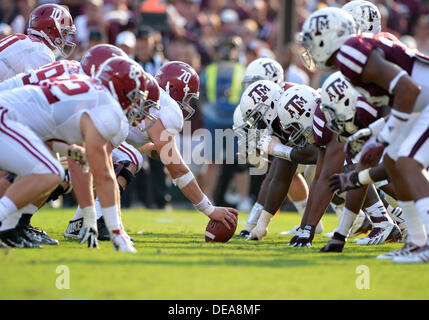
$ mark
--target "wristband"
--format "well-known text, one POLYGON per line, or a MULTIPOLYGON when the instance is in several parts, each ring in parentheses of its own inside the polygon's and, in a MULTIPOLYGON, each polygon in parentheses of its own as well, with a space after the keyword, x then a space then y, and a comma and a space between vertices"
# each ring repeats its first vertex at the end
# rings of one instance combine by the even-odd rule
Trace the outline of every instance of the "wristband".
POLYGON ((286 146, 280 143, 276 143, 273 148, 272 153, 273 156, 285 159, 286 160, 291 161, 290 155, 293 148, 288 146, 286 146))
POLYGON ((185 187, 187 185, 194 179, 195 179, 193 173, 190 171, 187 172, 187 173, 177 178, 172 180, 173 184, 179 187, 179 189, 181 189, 185 187))
POLYGON ((377 120, 369 125, 368 127, 371 131, 371 135, 374 136, 378 135, 383 128, 386 122, 385 118, 381 118, 377 120))
POLYGON ((96 211, 95 206, 88 206, 84 208, 82 208, 83 218, 83 227, 90 227, 96 230, 97 230, 96 225, 96 211))
POLYGON ((120 225, 121 225, 119 212, 118 207, 117 205, 114 205, 110 207, 104 207, 106 208, 101 207, 102 216, 104 217, 105 223, 109 231, 120 229, 120 225))
POLYGON ((402 70, 393 78, 389 85, 389 93, 392 94, 393 94, 393 90, 394 90, 398 82, 401 77, 407 74, 408 73, 404 70, 402 70))
POLYGON ((359 172, 358 175, 358 180, 361 185, 366 185, 373 184, 374 182, 371 178, 369 172, 370 169, 366 169, 364 170, 359 172))
POLYGON ((408 120, 411 115, 409 114, 404 114, 409 116, 406 119, 403 115, 403 113, 400 113, 401 117, 396 116, 396 115, 392 110, 392 112, 388 119, 387 120, 385 125, 378 136, 377 140, 380 142, 390 144, 398 135, 403 125, 406 124, 408 120))
POLYGON ((209 199, 208 199, 206 195, 204 195, 202 200, 197 204, 193 206, 198 210, 202 212, 208 216, 215 210, 215 208, 211 203, 209 199))

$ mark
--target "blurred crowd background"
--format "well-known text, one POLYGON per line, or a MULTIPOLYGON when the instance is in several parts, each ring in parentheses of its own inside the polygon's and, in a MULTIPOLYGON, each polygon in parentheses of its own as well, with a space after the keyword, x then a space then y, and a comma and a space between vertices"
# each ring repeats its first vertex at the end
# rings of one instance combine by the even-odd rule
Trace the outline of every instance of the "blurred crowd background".
MULTIPOLYGON (((285 81, 306 84, 318 89, 324 77, 320 72, 309 72, 301 63, 299 46, 294 39, 306 17, 315 10, 327 6, 342 7, 348 0, 333 1, 301 0, 224 0, 76 0, 54 1, 20 0, 0 0, 0 38, 13 33, 26 33, 30 13, 37 5, 49 2, 67 5, 72 15, 77 29, 74 42, 79 43, 72 58, 78 60, 90 46, 101 43, 110 43, 121 47, 133 59, 140 63, 146 71, 154 75, 163 63, 174 60, 184 61, 196 69, 200 76, 200 100, 193 103, 197 110, 190 122, 191 133, 203 127, 213 133, 215 129, 231 129, 233 122, 233 111, 239 102, 241 90, 241 81, 246 65, 260 57, 270 57, 280 62, 285 69, 285 81), (280 32, 288 16, 293 18, 291 41, 285 42, 280 32), (292 14, 284 14, 285 2, 292 14)), ((224 164, 222 155, 217 153, 206 157, 206 165, 189 164, 204 191, 216 204, 237 206, 241 210, 249 210, 255 199, 263 176, 249 176, 247 166, 238 164, 224 164)), ((429 55, 429 0, 379 0, 374 2, 380 10, 382 18, 382 30, 395 34, 407 45, 429 55)), ((187 203, 178 189, 172 186, 163 166, 159 161, 146 159, 144 167, 126 190, 123 199, 123 206, 145 206, 151 208, 166 208, 172 203, 178 205, 187 203)), ((71 197, 63 200, 65 206, 73 205, 71 197)))

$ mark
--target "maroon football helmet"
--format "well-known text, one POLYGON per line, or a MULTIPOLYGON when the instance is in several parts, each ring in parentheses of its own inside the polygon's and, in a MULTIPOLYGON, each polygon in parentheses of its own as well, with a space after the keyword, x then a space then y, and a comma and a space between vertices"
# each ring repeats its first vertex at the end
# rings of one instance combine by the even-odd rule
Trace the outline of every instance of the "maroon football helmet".
POLYGON ((120 104, 129 121, 132 126, 137 126, 141 120, 143 120, 146 114, 144 108, 144 104, 148 94, 146 87, 147 85, 147 80, 145 72, 139 64, 127 58, 121 57, 114 57, 105 61, 100 67, 94 78, 100 81, 106 87, 107 87, 120 104))
POLYGON ((180 105, 182 109, 187 111, 189 113, 184 118, 185 121, 190 118, 195 111, 190 105, 191 98, 199 99, 199 77, 195 70, 189 65, 180 61, 172 61, 162 66, 156 74, 155 78, 161 88, 162 88, 180 105))
POLYGON ((121 49, 113 45, 107 44, 100 44, 90 48, 81 59, 81 66, 84 72, 88 75, 93 77, 97 73, 100 66, 103 63, 108 59, 116 56, 128 58, 127 54, 121 49))
POLYGON ((49 45, 58 50, 58 54, 67 59, 72 54, 76 44, 66 38, 76 33, 76 29, 72 17, 66 7, 55 4, 44 4, 34 9, 30 15, 29 22, 29 27, 26 33, 41 37, 50 44, 49 45))

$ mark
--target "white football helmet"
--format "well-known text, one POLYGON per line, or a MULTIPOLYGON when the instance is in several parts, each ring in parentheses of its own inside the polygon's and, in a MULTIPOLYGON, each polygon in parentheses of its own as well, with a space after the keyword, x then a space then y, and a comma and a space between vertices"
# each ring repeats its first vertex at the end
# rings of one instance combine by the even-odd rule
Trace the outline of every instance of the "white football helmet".
POLYGON ((294 146, 303 147, 307 144, 308 140, 312 133, 313 120, 316 109, 320 103, 320 96, 317 91, 310 87, 305 85, 296 85, 283 92, 278 105, 278 115, 284 132, 289 135, 288 143, 294 146))
POLYGON ((323 71, 329 71, 335 67, 326 65, 326 63, 333 54, 351 37, 357 34, 357 29, 356 24, 352 16, 346 11, 342 9, 332 7, 328 7, 316 11, 309 16, 304 22, 300 36, 300 41, 305 50, 302 55, 304 62, 309 69, 314 69, 314 66, 323 71))
POLYGON ((325 115, 327 127, 332 131, 340 135, 348 136, 356 132, 358 128, 354 123, 357 99, 360 95, 346 79, 340 71, 337 71, 329 76, 322 85, 321 100, 321 109, 325 115))
POLYGON ((243 78, 242 85, 243 91, 252 83, 259 80, 269 80, 274 82, 280 86, 282 86, 284 79, 284 71, 281 65, 276 61, 272 59, 268 58, 258 58, 250 63, 247 67, 243 78))
POLYGON ((378 8, 372 3, 368 1, 360 0, 355 0, 346 4, 341 8, 348 12, 352 15, 358 27, 360 32, 370 32, 376 34, 381 31, 381 15, 378 8))
POLYGON ((281 87, 273 82, 268 80, 260 80, 253 83, 243 92, 240 102, 240 108, 243 116, 243 120, 249 129, 267 129, 272 133, 272 124, 277 116, 277 104, 280 98, 282 91, 281 87))

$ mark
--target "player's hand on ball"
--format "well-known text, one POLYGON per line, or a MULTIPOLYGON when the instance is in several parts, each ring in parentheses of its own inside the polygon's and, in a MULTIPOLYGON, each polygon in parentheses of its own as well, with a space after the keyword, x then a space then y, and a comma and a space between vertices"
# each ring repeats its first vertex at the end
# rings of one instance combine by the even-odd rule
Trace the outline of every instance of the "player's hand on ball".
POLYGON ((215 207, 215 210, 208 216, 212 219, 219 222, 223 223, 227 229, 231 229, 235 228, 238 222, 238 212, 236 209, 227 207, 215 207))
POLYGON ((362 154, 360 160, 361 164, 371 167, 375 166, 379 161, 381 157, 386 146, 386 145, 378 141, 376 137, 371 137, 365 144, 362 149, 362 154))
POLYGON ((351 190, 359 188, 362 186, 359 182, 358 176, 358 172, 353 170, 345 173, 337 174, 332 175, 328 180, 329 186, 331 191, 338 194, 351 190))

